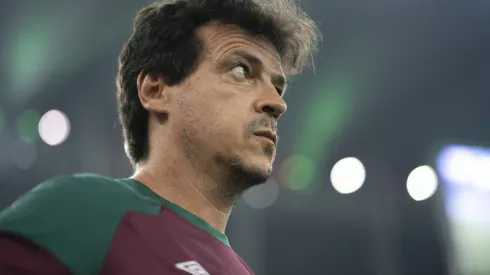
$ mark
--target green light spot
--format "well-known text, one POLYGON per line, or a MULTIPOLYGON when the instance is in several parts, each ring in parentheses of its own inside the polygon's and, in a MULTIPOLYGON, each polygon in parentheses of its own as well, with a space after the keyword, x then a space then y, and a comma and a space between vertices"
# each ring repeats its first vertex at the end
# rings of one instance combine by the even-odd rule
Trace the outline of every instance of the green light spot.
POLYGON ((292 150, 293 154, 301 155, 294 165, 288 169, 288 176, 285 176, 290 188, 296 190, 312 187, 316 182, 317 163, 329 158, 329 151, 332 141, 341 134, 348 120, 353 100, 353 87, 349 77, 334 77, 332 76, 325 84, 317 88, 318 91, 308 106, 303 112, 303 116, 300 120, 299 131, 302 135, 298 137, 292 150))
POLYGON ((17 124, 19 136, 25 141, 28 142, 33 142, 39 137, 38 130, 38 123, 40 119, 39 115, 36 111, 32 110, 25 110, 18 119, 18 123, 17 124))
POLYGON ((12 23, 13 36, 9 37, 7 47, 10 48, 8 57, 10 58, 8 79, 10 83, 7 96, 9 100, 14 100, 11 102, 20 102, 25 101, 36 92, 51 70, 53 58, 60 52, 53 54, 53 44, 55 40, 53 35, 56 31, 57 25, 53 24, 54 19, 42 16, 34 16, 12 23))
POLYGON ((351 92, 353 89, 349 87, 348 82, 340 78, 330 81, 329 85, 321 88, 319 93, 313 98, 308 108, 304 113, 304 118, 302 121, 302 132, 304 136, 298 139, 296 150, 293 152, 310 157, 314 161, 320 161, 328 157, 328 149, 331 144, 332 140, 340 134, 346 124, 352 99, 351 92))
POLYGON ((313 183, 316 176, 317 168, 316 163, 306 156, 299 155, 297 156, 293 156, 288 159, 283 163, 282 172, 284 173, 284 177, 287 181, 287 184, 290 189, 296 191, 305 189, 311 187, 313 183))

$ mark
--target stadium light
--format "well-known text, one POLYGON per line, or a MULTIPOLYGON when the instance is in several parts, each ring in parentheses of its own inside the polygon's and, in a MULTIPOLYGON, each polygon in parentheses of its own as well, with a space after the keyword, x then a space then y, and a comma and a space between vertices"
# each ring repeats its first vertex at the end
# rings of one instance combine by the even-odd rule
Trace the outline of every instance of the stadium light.
POLYGON ((58 145, 64 142, 68 136, 70 131, 70 123, 66 115, 60 111, 56 110, 52 110, 45 113, 41 118, 39 122, 39 134, 41 138, 45 143, 49 145, 54 146, 58 145))
POLYGON ((425 165, 416 168, 410 173, 407 179, 407 190, 410 197, 416 201, 420 201, 425 200, 429 198, 436 192, 438 185, 438 180, 437 175, 433 168, 429 166, 425 165))
POLYGON ((336 191, 342 194, 347 194, 352 193, 360 189, 364 183, 366 175, 366 172, 364 166, 360 160, 356 158, 352 157, 347 157, 337 162, 332 168, 330 176, 331 182, 333 186, 336 191))
POLYGON ((456 186, 463 186, 477 188, 477 189, 490 191, 490 150, 486 148, 482 148, 462 145, 451 145, 442 150, 438 158, 438 169, 442 177, 449 184, 456 186))

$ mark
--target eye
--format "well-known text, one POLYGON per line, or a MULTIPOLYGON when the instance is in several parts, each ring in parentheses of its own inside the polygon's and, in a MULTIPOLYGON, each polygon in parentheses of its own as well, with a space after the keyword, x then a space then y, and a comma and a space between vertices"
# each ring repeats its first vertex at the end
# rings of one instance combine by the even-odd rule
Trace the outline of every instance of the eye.
POLYGON ((250 72, 249 67, 245 65, 240 63, 234 66, 229 70, 238 77, 242 78, 246 78, 249 76, 250 72))

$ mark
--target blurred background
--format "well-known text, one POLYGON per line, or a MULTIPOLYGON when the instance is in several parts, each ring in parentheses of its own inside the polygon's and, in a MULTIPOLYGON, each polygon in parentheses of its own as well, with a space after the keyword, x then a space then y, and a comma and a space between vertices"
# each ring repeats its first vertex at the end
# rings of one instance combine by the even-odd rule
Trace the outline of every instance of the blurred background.
MULTIPOLYGON (((490 92, 490 1, 383 1, 305 0, 300 3, 320 26, 324 37, 320 52, 315 58, 315 69, 295 78, 286 97, 289 107, 281 122, 281 140, 273 179, 265 185, 250 190, 239 203, 230 222, 227 233, 234 248, 258 274, 431 275, 490 275, 490 92)), ((124 152, 115 99, 115 79, 118 52, 130 33, 131 21, 137 10, 151 1, 140 0, 71 1, 61 0, 2 0, 0 9, 0 210, 42 180, 61 174, 91 172, 113 177, 129 177, 132 171, 124 152)))

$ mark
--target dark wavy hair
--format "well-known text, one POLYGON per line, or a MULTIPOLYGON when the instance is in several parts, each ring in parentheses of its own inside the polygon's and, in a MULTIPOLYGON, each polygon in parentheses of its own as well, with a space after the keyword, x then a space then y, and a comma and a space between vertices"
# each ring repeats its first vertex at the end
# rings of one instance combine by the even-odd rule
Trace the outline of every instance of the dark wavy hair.
POLYGON ((270 0, 266 1, 238 0, 163 0, 152 4, 140 10, 134 20, 132 34, 124 45, 119 57, 119 69, 117 77, 119 115, 123 130, 126 152, 133 165, 145 160, 149 152, 148 123, 148 114, 139 100, 137 86, 137 78, 140 73, 146 74, 153 73, 161 75, 168 85, 178 85, 183 81, 195 70, 204 44, 195 33, 197 28, 211 22, 235 25, 252 35, 264 38, 272 43, 280 55, 283 69, 289 77, 302 71, 309 63, 310 56, 316 49, 320 36, 317 26, 296 4, 294 0, 270 0))

